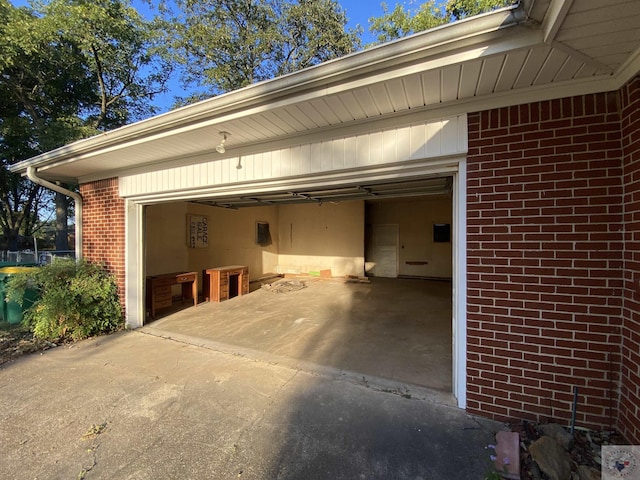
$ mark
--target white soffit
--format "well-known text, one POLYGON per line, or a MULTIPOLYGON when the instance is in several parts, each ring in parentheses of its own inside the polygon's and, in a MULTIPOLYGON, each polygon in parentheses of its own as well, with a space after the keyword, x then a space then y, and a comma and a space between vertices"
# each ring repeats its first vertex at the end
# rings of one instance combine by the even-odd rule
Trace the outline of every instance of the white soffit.
POLYGON ((132 168, 197 157, 224 158, 215 153, 220 130, 232 133, 226 145, 230 156, 236 151, 254 153, 267 151, 273 143, 294 145, 311 136, 316 140, 338 138, 347 132, 356 134, 379 128, 379 124, 400 126, 426 120, 528 102, 617 89, 640 71, 640 1, 634 0, 523 0, 519 7, 505 9, 425 32, 189 106, 76 143, 20 163, 12 169, 23 173, 28 165, 37 165, 39 174, 46 178, 70 178, 85 181, 122 175, 132 168))

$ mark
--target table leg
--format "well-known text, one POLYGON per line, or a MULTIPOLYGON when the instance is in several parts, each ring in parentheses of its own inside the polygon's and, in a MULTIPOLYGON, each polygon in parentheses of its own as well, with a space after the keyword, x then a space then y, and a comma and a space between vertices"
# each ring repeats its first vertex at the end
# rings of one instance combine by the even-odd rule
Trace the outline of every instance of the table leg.
POLYGON ((192 293, 194 304, 194 306, 197 306, 198 300, 198 292, 197 279, 193 279, 195 280, 192 283, 192 293))

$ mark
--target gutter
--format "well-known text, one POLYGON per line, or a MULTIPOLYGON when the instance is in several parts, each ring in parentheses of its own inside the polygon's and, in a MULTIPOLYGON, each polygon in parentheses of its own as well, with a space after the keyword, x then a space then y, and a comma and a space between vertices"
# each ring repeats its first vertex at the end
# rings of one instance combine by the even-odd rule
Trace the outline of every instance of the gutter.
POLYGON ((75 253, 76 261, 82 259, 82 210, 83 200, 80 194, 71 191, 37 176, 37 172, 34 166, 27 166, 26 175, 28 179, 37 184, 49 189, 67 196, 73 199, 75 204, 75 253))

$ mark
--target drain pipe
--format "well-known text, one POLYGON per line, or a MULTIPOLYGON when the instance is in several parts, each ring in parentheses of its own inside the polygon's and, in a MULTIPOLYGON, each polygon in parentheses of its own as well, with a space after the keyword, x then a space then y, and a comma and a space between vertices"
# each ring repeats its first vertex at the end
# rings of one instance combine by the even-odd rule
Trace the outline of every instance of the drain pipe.
POLYGON ((82 207, 83 201, 81 195, 75 192, 71 191, 37 176, 35 166, 27 166, 26 177, 33 182, 44 187, 72 198, 75 204, 75 252, 76 262, 82 258, 82 207))

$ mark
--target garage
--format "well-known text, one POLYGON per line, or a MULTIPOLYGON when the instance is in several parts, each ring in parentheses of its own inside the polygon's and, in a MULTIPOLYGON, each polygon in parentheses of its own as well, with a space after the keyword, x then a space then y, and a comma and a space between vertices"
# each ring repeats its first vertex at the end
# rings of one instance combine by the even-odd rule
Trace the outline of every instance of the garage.
MULTIPOLYGON (((227 328, 210 320, 222 316, 208 310, 235 308, 229 318, 242 314, 241 304, 260 292, 216 304, 204 303, 179 315, 204 315, 200 321, 182 321, 180 333, 274 354, 380 378, 432 388, 447 393, 450 402, 465 407, 466 315, 464 294, 466 287, 466 179, 467 115, 428 119, 421 115, 411 115, 340 129, 323 129, 319 134, 263 144, 243 146, 241 136, 248 135, 248 124, 226 129, 223 136, 199 125, 155 140, 155 150, 139 154, 157 156, 165 148, 191 150, 190 138, 198 138, 207 154, 146 165, 122 172, 117 181, 118 196, 125 200, 127 322, 132 326, 154 325, 146 315, 147 278, 169 272, 193 272, 202 291, 202 270, 226 266, 247 266, 252 285, 264 275, 316 275, 327 271, 331 277, 370 278, 370 285, 339 284, 346 291, 328 297, 327 306, 335 298, 369 298, 372 312, 414 304, 414 310, 388 312, 387 317, 374 315, 377 323, 353 316, 353 309, 342 309, 342 324, 320 319, 314 322, 327 328, 307 328, 307 336, 284 346, 276 342, 261 344, 255 332, 270 330, 276 316, 302 327, 311 313, 296 310, 306 302, 292 302, 280 312, 264 312, 265 323, 258 323, 236 335, 220 336, 227 328), (425 314, 444 301, 440 323, 429 325, 425 314), (389 294, 403 284, 401 291, 415 290, 414 298, 399 301, 399 293, 389 294), (369 325, 370 338, 360 334, 350 321, 369 325), (205 237, 190 238, 206 223, 205 237), (323 343, 330 338, 324 348, 308 348, 303 346, 323 343), (224 154, 213 149, 223 138, 224 154), (385 319, 396 318, 396 324, 387 324, 385 319), (364 352, 359 359, 352 352, 364 352)), ((314 281, 308 287, 283 298, 301 296, 315 289, 315 299, 323 295, 314 281)), ((169 319, 156 323, 169 330, 169 319)), ((241 316, 251 325, 254 314, 241 316)), ((280 339, 289 339, 289 331, 281 331, 280 339)), ((171 294, 180 295, 178 286, 171 294)))
MULTIPOLYGON (((109 258, 104 264, 117 276, 129 328, 139 328, 147 324, 148 278, 172 272, 189 272, 198 282, 198 296, 203 294, 202 270, 231 265, 247 266, 251 281, 269 274, 305 274, 328 271, 330 276, 448 282, 446 335, 438 343, 438 361, 444 365, 432 379, 403 380, 453 393, 457 406, 466 408, 466 157, 468 150, 467 114, 412 109, 412 103, 424 104, 427 91, 413 89, 414 84, 392 80, 403 72, 389 71, 390 78, 370 78, 327 91, 322 86, 335 67, 329 64, 330 72, 310 71, 310 82, 301 91, 290 92, 288 78, 276 79, 175 111, 75 144, 68 153, 74 161, 56 160, 38 168, 38 175, 81 179, 81 194, 75 207, 84 205, 77 220, 83 227, 75 237, 87 258, 109 258)), ((376 371, 368 374, 402 380, 402 366, 421 363, 415 359, 399 363, 392 373, 376 371)), ((334 367, 361 371, 361 366, 335 363, 334 367)), ((170 300, 178 286, 163 292, 170 300)), ((46 183, 30 169, 31 179, 46 183)), ((400 342, 395 345, 398 351, 408 350, 400 342)), ((411 73, 417 81, 424 73, 411 73)))
MULTIPOLYGON (((350 372, 447 392, 452 402, 452 262, 451 233, 453 177, 434 176, 396 182, 374 183, 364 182, 356 185, 240 195, 149 205, 145 212, 147 277, 184 269, 198 273, 198 284, 202 287, 205 268, 239 265, 248 267, 251 293, 242 295, 237 288, 229 293, 230 301, 203 303, 194 308, 179 303, 159 311, 158 319, 146 318, 151 329, 222 343, 224 349, 233 346, 350 372), (188 243, 188 222, 194 218, 207 224, 207 240, 196 245, 188 243), (306 288, 281 295, 260 288, 284 283, 294 282, 306 288)), ((174 285, 173 298, 180 299, 180 285, 174 285)), ((207 295, 201 287, 201 301, 207 295)))
MULTIPOLYGON (((72 179, 81 184, 76 206, 83 205, 84 218, 78 217, 77 242, 86 258, 100 258, 117 278, 129 328, 138 328, 147 324, 147 278, 167 272, 195 272, 202 294, 202 269, 241 263, 254 281, 262 275, 330 271, 331 276, 373 277, 378 280, 397 277, 402 281, 446 278, 449 283, 448 337, 439 345, 447 344, 447 390, 454 395, 458 407, 466 408, 466 225, 468 129, 466 108, 426 108, 451 98, 447 53, 434 64, 426 65, 424 49, 410 42, 399 42, 385 49, 375 49, 213 98, 85 140, 46 155, 36 170, 27 166, 33 181, 72 179), (405 212, 424 209, 404 203, 408 199, 428 198, 430 203, 439 196, 448 202, 446 209, 425 207, 424 211, 444 213, 412 222, 405 212), (206 246, 188 247, 187 227, 202 225, 208 225, 206 246), (267 236, 257 244, 258 225, 267 236), (444 240, 434 243, 434 227, 444 240)), ((454 24, 442 39, 415 38, 427 48, 456 42, 460 32, 454 24)), ((504 26, 504 15, 490 20, 504 26)))
MULTIPOLYGON (((332 275, 371 275, 372 283, 416 281, 439 276, 434 262, 443 258, 450 267, 451 390, 460 409, 505 421, 516 419, 572 419, 575 387, 579 387, 583 401, 576 417, 583 426, 618 428, 630 438, 639 439, 637 380, 638 272, 633 216, 637 210, 639 67, 637 23, 628 20, 638 13, 632 1, 617 10, 585 1, 524 1, 508 8, 432 30, 194 104, 48 152, 10 167, 12 171, 74 199, 76 206, 76 253, 103 264, 115 276, 129 328, 145 327, 145 285, 148 275, 161 271, 190 271, 240 258, 253 272, 318 272, 330 269, 332 275), (450 184, 450 219, 432 217, 427 224, 429 238, 450 236, 450 253, 429 257, 419 249, 425 228, 406 239, 397 202, 426 196, 427 180, 444 179, 450 184), (187 246, 186 227, 213 216, 230 215, 206 236, 209 245, 225 240, 229 250, 187 246), (57 182, 79 185, 80 195, 62 188, 57 182), (399 192, 402 183, 421 187, 415 192, 399 192), (323 241, 311 250, 305 236, 323 241), (387 186, 393 193, 383 199, 387 186)), ((306 358, 331 366, 328 350, 306 349, 306 358)), ((323 332, 341 331, 327 321, 323 332)), ((217 305, 234 305, 235 298, 217 305)))

